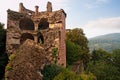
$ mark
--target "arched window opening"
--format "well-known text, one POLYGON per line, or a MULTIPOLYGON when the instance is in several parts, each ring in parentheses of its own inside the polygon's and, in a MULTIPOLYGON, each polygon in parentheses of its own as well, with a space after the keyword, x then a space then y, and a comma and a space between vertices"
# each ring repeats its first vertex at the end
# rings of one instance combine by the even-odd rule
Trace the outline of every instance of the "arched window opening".
POLYGON ((23 30, 34 30, 34 24, 32 20, 28 18, 23 18, 25 19, 21 19, 19 25, 20 29, 23 30))
POLYGON ((28 33, 24 33, 21 35, 20 42, 21 44, 28 39, 30 39, 34 41, 34 36, 33 38, 32 34, 28 33))
POLYGON ((46 18, 42 18, 40 21, 38 28, 40 30, 46 29, 50 27, 49 26, 48 19, 46 18))
POLYGON ((38 43, 43 44, 44 42, 44 38, 42 34, 40 32, 38 35, 38 43))

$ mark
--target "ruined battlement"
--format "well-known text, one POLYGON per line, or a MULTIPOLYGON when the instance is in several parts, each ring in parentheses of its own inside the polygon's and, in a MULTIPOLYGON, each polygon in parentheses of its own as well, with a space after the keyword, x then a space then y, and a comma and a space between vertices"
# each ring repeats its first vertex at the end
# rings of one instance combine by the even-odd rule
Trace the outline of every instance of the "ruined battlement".
POLYGON ((24 42, 25 41, 28 39, 32 40, 36 43, 41 44, 40 46, 42 46, 47 51, 52 51, 52 49, 56 48, 58 49, 57 60, 57 64, 64 66, 66 66, 66 51, 65 38, 66 32, 65 25, 66 21, 65 23, 66 14, 63 9, 57 10, 58 11, 53 11, 52 4, 51 2, 48 2, 46 7, 46 11, 39 12, 39 6, 35 6, 35 11, 30 10, 24 7, 23 3, 20 3, 19 6, 19 12, 14 11, 9 9, 8 11, 7 9, 7 31, 6 36, 7 34, 6 41, 6 51, 9 55, 13 54, 11 53, 20 47, 24 42))

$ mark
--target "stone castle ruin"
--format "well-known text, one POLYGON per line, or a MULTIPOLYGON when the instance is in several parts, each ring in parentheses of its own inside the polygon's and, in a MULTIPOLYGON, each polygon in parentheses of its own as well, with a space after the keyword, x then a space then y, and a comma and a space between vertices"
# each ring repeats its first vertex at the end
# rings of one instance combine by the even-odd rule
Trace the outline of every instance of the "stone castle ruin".
MULTIPOLYGON (((35 11, 30 10, 25 8, 22 2, 21 4, 20 2, 19 7, 19 12, 13 11, 9 9, 7 12, 8 14, 7 21, 6 44, 6 50, 9 56, 23 44, 28 39, 29 39, 35 42, 35 44, 39 45, 47 52, 50 52, 56 55, 55 59, 57 64, 65 67, 66 65, 66 52, 65 35, 65 30, 66 32, 65 25, 66 21, 65 23, 66 14, 63 9, 55 11, 52 11, 52 5, 49 1, 47 4, 47 10, 45 11, 39 12, 39 7, 37 6, 35 6, 35 11)), ((51 54, 47 53, 46 56, 49 55, 53 55, 51 54)))
POLYGON ((39 7, 37 6, 35 6, 35 11, 30 10, 25 8, 21 2, 19 5, 19 12, 13 11, 9 9, 7 12, 8 14, 7 21, 6 40, 6 51, 9 57, 9 62, 6 67, 5 74, 5 80, 42 80, 42 76, 41 71, 43 68, 45 64, 49 64, 53 63, 66 67, 66 53, 65 34, 66 36, 65 22, 66 14, 63 9, 56 11, 52 11, 52 5, 49 1, 47 4, 47 10, 45 11, 39 12, 39 7))

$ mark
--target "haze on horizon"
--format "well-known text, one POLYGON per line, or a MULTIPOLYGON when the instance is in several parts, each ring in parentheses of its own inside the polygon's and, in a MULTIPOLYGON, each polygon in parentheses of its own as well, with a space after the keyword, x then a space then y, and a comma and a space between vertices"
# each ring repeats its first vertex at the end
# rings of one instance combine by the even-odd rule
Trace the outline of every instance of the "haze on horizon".
POLYGON ((100 35, 111 33, 120 33, 120 0, 12 0, 12 2, 11 2, 7 0, 2 1, 2 0, 0 2, 0 8, 1 6, 0 13, 0 22, 4 23, 6 28, 7 20, 7 10, 10 9, 16 11, 18 11, 19 7, 19 3, 22 2, 27 9, 30 9, 34 11, 34 6, 38 5, 39 7, 39 11, 45 11, 46 9, 46 5, 48 1, 52 2, 53 8, 53 10, 58 10, 62 8, 63 9, 64 9, 67 14, 66 23, 66 28, 69 29, 77 28, 81 28, 85 31, 84 32, 88 38, 100 35))

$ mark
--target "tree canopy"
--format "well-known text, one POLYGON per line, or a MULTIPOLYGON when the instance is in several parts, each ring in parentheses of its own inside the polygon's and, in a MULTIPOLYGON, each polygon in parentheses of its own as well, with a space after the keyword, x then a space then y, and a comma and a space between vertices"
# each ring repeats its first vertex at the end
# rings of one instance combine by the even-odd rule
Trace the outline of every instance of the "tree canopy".
POLYGON ((88 53, 89 51, 88 45, 88 41, 82 29, 78 28, 77 28, 67 31, 66 36, 67 40, 69 40, 74 43, 80 46, 81 46, 82 50, 85 50, 85 53, 88 53))
POLYGON ((80 46, 78 45, 76 45, 72 42, 68 40, 66 42, 66 52, 67 52, 66 56, 67 60, 67 64, 71 65, 78 60, 79 60, 83 57, 81 57, 82 55, 82 51, 80 46))
POLYGON ((66 42, 67 50, 66 55, 67 53, 67 61, 69 65, 69 61, 71 63, 72 61, 72 63, 78 60, 83 60, 84 64, 85 64, 89 61, 90 55, 89 54, 88 41, 82 29, 77 28, 70 30, 67 30, 66 37, 67 41, 66 42))
POLYGON ((120 55, 119 57, 120 50, 116 50, 112 52, 114 53, 110 53, 101 49, 97 49, 99 50, 95 50, 91 53, 92 55, 91 60, 88 64, 87 66, 87 70, 85 71, 90 72, 92 72, 97 78, 97 80, 120 80, 119 73, 120 75, 120 70, 119 72, 120 68, 120 66, 118 66, 120 61, 120 55))

